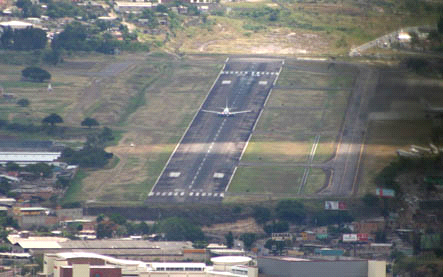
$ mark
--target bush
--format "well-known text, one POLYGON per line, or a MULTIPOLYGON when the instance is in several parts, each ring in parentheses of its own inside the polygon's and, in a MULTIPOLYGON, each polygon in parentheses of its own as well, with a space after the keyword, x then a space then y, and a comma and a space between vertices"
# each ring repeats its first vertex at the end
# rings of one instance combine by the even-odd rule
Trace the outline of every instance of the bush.
POLYGON ((18 105, 22 107, 26 107, 29 106, 30 102, 28 99, 24 98, 21 98, 23 99, 19 99, 17 102, 17 106, 18 105))
POLYGON ((51 79, 51 76, 49 72, 41 68, 37 67, 31 67, 33 66, 29 67, 28 67, 23 70, 22 71, 22 76, 26 79, 39 82, 43 82, 43 81, 51 79))

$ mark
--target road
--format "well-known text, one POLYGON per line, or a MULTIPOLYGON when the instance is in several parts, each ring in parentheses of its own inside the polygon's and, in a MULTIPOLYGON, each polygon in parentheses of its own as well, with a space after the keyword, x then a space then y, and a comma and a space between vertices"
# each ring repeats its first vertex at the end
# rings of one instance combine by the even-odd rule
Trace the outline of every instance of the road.
POLYGON ((335 156, 328 164, 332 164, 332 178, 330 184, 320 193, 323 194, 339 196, 348 196, 356 192, 358 180, 358 174, 365 141, 366 132, 369 120, 368 103, 375 91, 378 80, 378 73, 375 69, 364 66, 358 66, 360 72, 353 90, 351 98, 349 102, 341 134, 339 139, 335 156))
POLYGON ((261 111, 279 73, 283 62, 279 59, 251 58, 235 58, 226 63, 208 94, 200 109, 195 116, 167 163, 148 196, 147 202, 202 202, 221 201, 237 166, 261 111), (219 110, 226 105, 226 100, 233 111, 244 110, 251 110, 251 112, 230 117, 220 117, 215 114, 203 112, 202 109, 209 110, 219 110))

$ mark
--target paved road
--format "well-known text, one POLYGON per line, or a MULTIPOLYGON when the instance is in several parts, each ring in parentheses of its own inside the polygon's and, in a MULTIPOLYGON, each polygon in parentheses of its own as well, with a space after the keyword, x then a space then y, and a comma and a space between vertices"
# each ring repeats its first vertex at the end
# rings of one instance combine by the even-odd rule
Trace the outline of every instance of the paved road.
POLYGON ((368 123, 368 102, 375 91, 378 80, 378 72, 374 69, 363 66, 359 66, 360 72, 349 103, 341 136, 339 141, 334 159, 331 161, 333 165, 331 182, 327 188, 320 193, 323 194, 342 196, 348 196, 356 192, 358 172, 360 168, 361 157, 368 123))
POLYGON ((221 201, 236 167, 246 146, 252 131, 270 91, 281 69, 282 61, 275 59, 246 59, 236 58, 226 63, 210 91, 201 108, 207 110, 220 110, 228 102, 230 107, 234 107, 233 111, 240 110, 253 110, 249 113, 236 115, 232 117, 220 117, 214 114, 198 111, 148 196, 147 202, 162 202, 221 201))

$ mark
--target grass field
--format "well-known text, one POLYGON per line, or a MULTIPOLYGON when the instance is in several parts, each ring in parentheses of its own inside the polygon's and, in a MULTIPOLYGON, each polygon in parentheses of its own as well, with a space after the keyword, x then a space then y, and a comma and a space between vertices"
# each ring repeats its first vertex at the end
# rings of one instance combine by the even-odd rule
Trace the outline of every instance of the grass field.
POLYGON ((239 167, 230 186, 229 192, 236 193, 266 193, 287 194, 288 196, 297 194, 300 182, 303 172, 303 168, 267 166, 260 166, 256 167, 239 167))
POLYGON ((183 25, 167 40, 152 36, 143 36, 143 38, 152 41, 168 41, 164 44, 168 50, 178 53, 229 53, 291 55, 344 55, 348 53, 351 47, 359 45, 383 35, 408 26, 435 25, 441 12, 437 2, 423 1, 394 1, 387 0, 363 3, 354 0, 332 1, 264 1, 249 1, 233 2, 221 1, 225 11, 212 12, 196 23, 194 19, 182 17, 183 25))
MULTIPOLYGON (((294 172, 303 173, 304 168, 298 167, 293 163, 306 163, 316 135, 321 135, 313 161, 315 163, 322 163, 329 160, 335 152, 336 142, 345 113, 350 93, 349 89, 353 86, 356 75, 352 73, 352 69, 342 67, 328 72, 327 63, 314 65, 310 64, 298 64, 288 59, 289 70, 284 67, 277 83, 281 88, 274 89, 254 132, 243 157, 242 162, 253 162, 258 165, 262 163, 268 165, 275 163, 275 168, 271 171, 272 179, 278 179, 280 173, 285 178, 287 169, 285 163, 294 168, 294 172), (338 88, 338 90, 315 90, 315 88, 338 88), (300 71, 292 69, 297 66, 307 68, 300 71)), ((247 189, 251 190, 252 184, 246 181, 247 177, 256 175, 261 177, 263 166, 240 168, 230 187, 229 192, 243 192, 247 189)), ((324 185, 326 176, 321 169, 311 169, 302 194, 313 194, 324 185)), ((283 188, 279 188, 280 181, 270 189, 260 185, 254 186, 253 191, 265 193, 269 192, 280 193, 289 189, 283 184, 283 188)))
POLYGON ((156 56, 147 59, 145 63, 138 65, 123 87, 132 86, 142 91, 143 100, 136 103, 138 108, 124 116, 124 120, 120 119, 116 123, 118 127, 126 131, 118 145, 108 147, 107 151, 112 152, 120 158, 119 164, 113 169, 92 172, 83 181, 83 192, 76 197, 82 200, 93 200, 98 204, 112 201, 118 205, 132 205, 141 204, 144 200, 164 166, 170 154, 206 95, 223 64, 224 57, 212 57, 186 58, 174 60, 169 57, 156 56))
MULTIPOLYGON (((88 134, 96 129, 80 128, 80 122, 87 116, 96 118, 102 126, 110 127, 118 138, 118 143, 107 147, 107 151, 114 153, 116 158, 106 167, 100 170, 83 170, 74 181, 73 185, 68 191, 64 202, 85 201, 98 205, 111 202, 115 205, 141 205, 179 139, 203 100, 221 68, 226 57, 220 56, 205 56, 176 58, 167 54, 155 54, 151 56, 141 53, 116 56, 91 55, 87 56, 69 57, 57 67, 46 67, 52 75, 53 92, 47 92, 47 84, 30 83, 20 81, 23 66, 5 65, 0 68, 0 84, 6 93, 13 93, 16 97, 11 101, 0 100, 0 119, 7 119, 12 122, 40 124, 42 119, 50 113, 59 113, 65 121, 59 127, 66 128, 65 139, 59 141, 70 146, 79 146, 88 134), (29 107, 17 107, 16 100, 27 97, 31 103, 29 107)), ((54 139, 45 133, 31 134, 23 132, 14 132, 2 129, 0 135, 30 139, 54 139)))

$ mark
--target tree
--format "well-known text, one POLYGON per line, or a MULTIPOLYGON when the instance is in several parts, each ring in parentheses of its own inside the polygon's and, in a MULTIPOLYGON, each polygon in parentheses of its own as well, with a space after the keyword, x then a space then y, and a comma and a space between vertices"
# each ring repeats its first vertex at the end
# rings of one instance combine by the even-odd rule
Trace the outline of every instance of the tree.
POLYGON ((51 126, 53 126, 58 123, 63 123, 63 119, 57 114, 53 113, 43 119, 42 122, 42 123, 47 124, 51 124, 51 126))
POLYGON ((31 67, 33 66, 29 67, 28 67, 23 70, 22 71, 22 75, 25 79, 29 79, 33 81, 44 82, 42 81, 47 80, 51 79, 51 76, 49 72, 41 68, 37 67, 31 67))
POLYGON ((81 126, 88 126, 86 127, 91 128, 93 126, 99 126, 99 124, 97 120, 93 118, 88 117, 86 118, 81 122, 81 126))
POLYGON ((103 221, 97 224, 96 235, 98 239, 109 238, 111 238, 118 227, 114 222, 110 221, 103 221))
POLYGON ((24 98, 21 98, 23 99, 19 99, 17 102, 17 106, 18 105, 22 107, 26 107, 29 106, 30 102, 28 99, 24 98))
POLYGON ((253 216, 255 220, 258 224, 264 224, 269 220, 271 216, 271 212, 268 208, 260 206, 255 206, 253 212, 253 216))
POLYGON ((18 171, 20 170, 20 166, 16 163, 12 162, 7 162, 6 165, 6 171, 18 171))
POLYGON ((166 13, 168 12, 168 8, 164 5, 160 4, 158 6, 157 4, 156 11, 162 13, 166 13))
POLYGON ((244 233, 240 236, 240 240, 242 240, 244 244, 245 249, 250 250, 253 244, 256 240, 257 238, 255 233, 244 233))
POLYGON ((230 231, 229 233, 225 235, 227 248, 231 249, 233 247, 234 243, 234 238, 232 232, 230 231))
POLYGON ((105 215, 103 214, 99 214, 96 218, 96 222, 99 223, 103 221, 104 221, 105 217, 105 215))
POLYGON ((299 224, 303 222, 306 216, 306 212, 305 212, 303 204, 295 200, 281 200, 277 205, 275 209, 277 216, 279 219, 291 222, 299 223, 299 224))
POLYGON ((120 214, 115 213, 110 216, 109 217, 110 220, 119 225, 124 225, 126 222, 126 218, 120 214))
POLYGON ((36 164, 31 164, 26 166, 25 169, 26 171, 30 172, 36 177, 40 176, 43 177, 50 177, 52 174, 52 167, 45 163, 38 163, 36 164))
POLYGON ((379 202, 379 198, 373 194, 367 193, 363 196, 362 200, 366 206, 371 207, 377 207, 379 202))
POLYGON ((185 219, 176 217, 172 217, 167 219, 160 221, 156 227, 156 231, 160 232, 165 234, 167 240, 176 241, 184 241, 188 240, 193 242, 198 241, 204 241, 204 234, 199 226, 194 225, 185 219))
POLYGON ((39 28, 27 27, 29 28, 12 30, 11 28, 7 28, 1 35, 1 47, 6 49, 19 50, 29 50, 42 49, 46 47, 47 41, 47 35, 45 31, 39 28))

